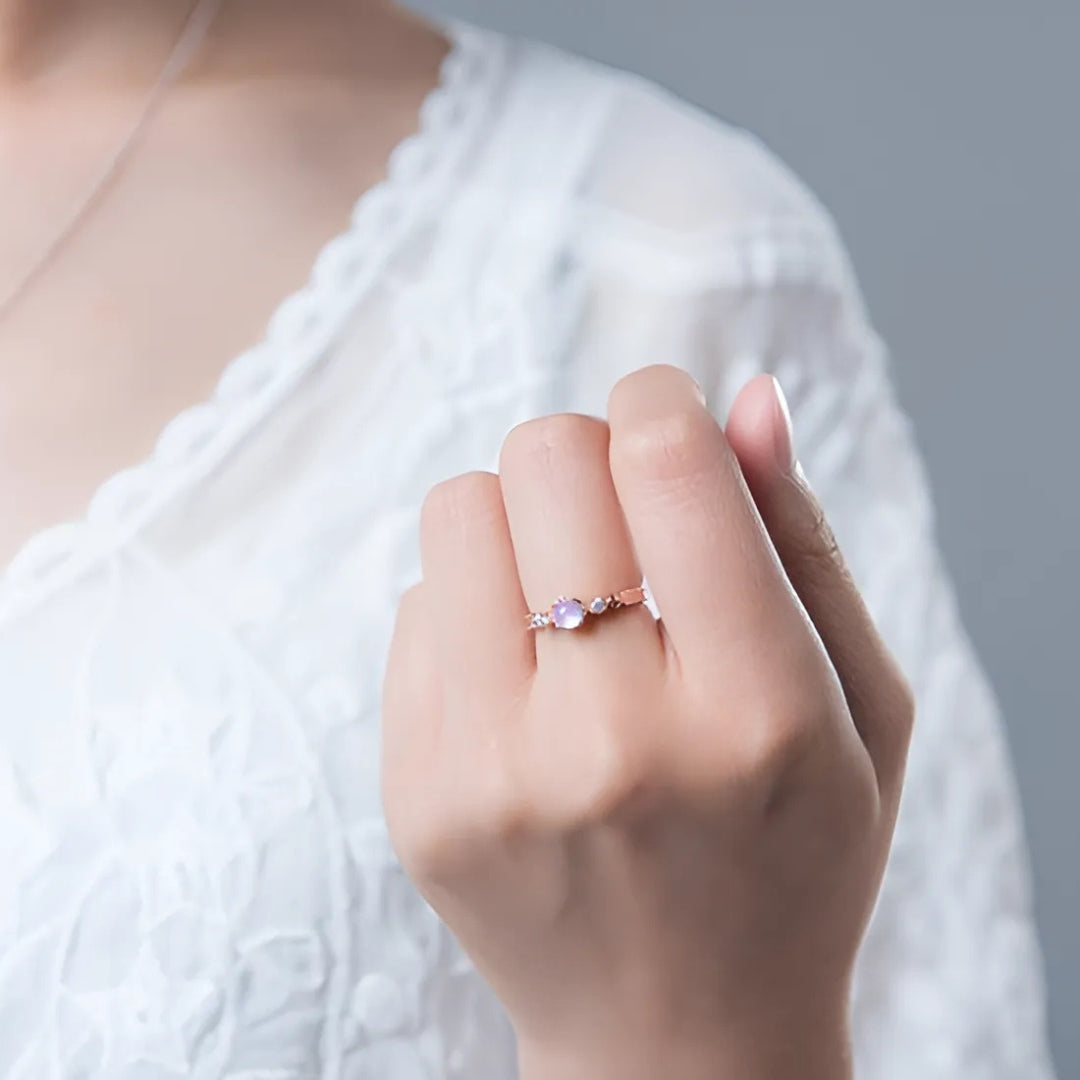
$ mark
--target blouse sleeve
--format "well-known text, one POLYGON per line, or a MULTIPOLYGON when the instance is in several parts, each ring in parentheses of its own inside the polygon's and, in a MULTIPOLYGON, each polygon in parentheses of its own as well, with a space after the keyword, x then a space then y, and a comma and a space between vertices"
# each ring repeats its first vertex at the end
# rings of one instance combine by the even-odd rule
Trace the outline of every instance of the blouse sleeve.
POLYGON ((908 422, 895 400, 884 349, 870 326, 842 243, 826 211, 801 182, 756 139, 634 79, 622 85, 588 182, 587 213, 574 218, 576 242, 591 271, 590 325, 580 367, 584 399, 596 412, 616 375, 659 359, 680 362, 699 379, 720 418, 745 380, 762 369, 777 374, 792 407, 797 452, 879 626, 914 687, 918 711, 892 857, 856 970, 853 1007, 858 1080, 1052 1080, 1047 1046, 1042 965, 1034 925, 1025 839, 1001 716, 957 614, 954 596, 936 545, 928 484, 908 422))
POLYGON ((1041 961, 1032 915, 1028 863, 1019 805, 999 710, 959 620, 951 586, 936 547, 928 486, 907 419, 895 399, 882 346, 870 327, 838 241, 824 263, 837 271, 774 291, 766 336, 773 353, 760 359, 778 375, 790 398, 798 452, 810 482, 823 502, 849 563, 887 640, 914 685, 918 709, 904 797, 887 878, 860 957, 854 992, 857 1076, 870 1080, 1048 1080, 1053 1075, 1046 1042, 1041 961))

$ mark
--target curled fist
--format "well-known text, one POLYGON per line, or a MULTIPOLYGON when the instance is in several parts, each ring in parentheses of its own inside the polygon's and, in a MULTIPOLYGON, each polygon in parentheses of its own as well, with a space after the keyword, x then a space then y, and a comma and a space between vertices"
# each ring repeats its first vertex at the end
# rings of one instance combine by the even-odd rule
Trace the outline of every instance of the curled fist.
POLYGON ((761 375, 743 388, 722 431, 688 374, 656 365, 622 378, 610 395, 608 420, 563 414, 529 421, 508 433, 497 474, 469 473, 433 487, 421 512, 423 580, 401 600, 384 690, 383 800, 391 835, 403 866, 497 992, 514 1024, 523 1080, 830 1080, 850 1074, 847 997, 854 960, 881 882, 896 816, 913 716, 911 693, 871 622, 794 458, 787 409, 775 380, 761 375), (661 620, 641 604, 586 617, 579 628, 526 627, 527 611, 550 611, 556 598, 609 596, 639 584, 645 576, 661 620))

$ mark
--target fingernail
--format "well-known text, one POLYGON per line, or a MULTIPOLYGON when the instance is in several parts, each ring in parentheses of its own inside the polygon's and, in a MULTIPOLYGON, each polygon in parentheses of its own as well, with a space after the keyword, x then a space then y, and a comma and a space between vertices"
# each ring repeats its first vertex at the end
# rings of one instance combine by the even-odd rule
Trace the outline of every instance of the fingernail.
POLYGON ((791 472, 796 466, 792 422, 787 400, 781 385, 775 376, 771 376, 778 421, 774 427, 775 451, 778 466, 785 473, 791 472))
POLYGON ((708 404, 706 395, 699 382, 692 375, 690 377, 693 388, 701 406, 707 408, 708 404))

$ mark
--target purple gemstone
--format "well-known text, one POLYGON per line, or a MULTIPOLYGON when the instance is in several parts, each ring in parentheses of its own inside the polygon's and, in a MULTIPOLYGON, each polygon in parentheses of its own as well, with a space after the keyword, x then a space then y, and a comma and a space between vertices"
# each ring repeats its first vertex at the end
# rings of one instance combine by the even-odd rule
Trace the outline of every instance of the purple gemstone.
POLYGON ((558 628, 565 629, 576 629, 582 625, 585 615, 584 606, 576 599, 560 598, 553 606, 551 610, 552 623, 558 628))

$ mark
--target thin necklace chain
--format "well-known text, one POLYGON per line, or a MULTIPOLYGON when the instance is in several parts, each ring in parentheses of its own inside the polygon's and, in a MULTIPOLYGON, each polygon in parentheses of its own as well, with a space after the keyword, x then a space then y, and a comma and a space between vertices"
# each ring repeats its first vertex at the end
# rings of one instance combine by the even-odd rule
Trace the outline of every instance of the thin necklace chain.
POLYGON ((106 194, 122 170, 153 120, 166 95, 185 70, 203 42, 225 0, 197 0, 189 15, 167 60, 147 94, 139 114, 126 137, 105 162, 83 195, 75 204, 63 223, 8 291, 0 295, 0 322, 4 321, 23 296, 50 266, 106 194))

